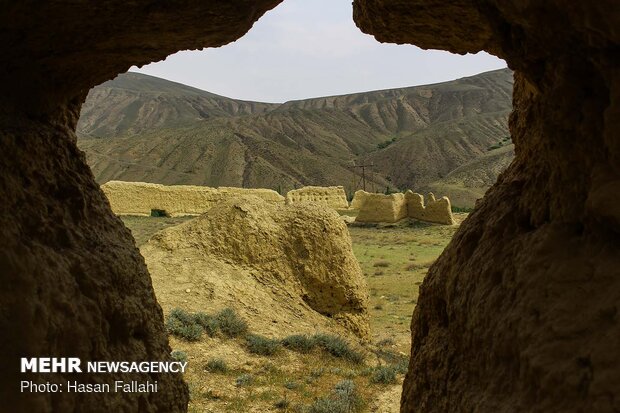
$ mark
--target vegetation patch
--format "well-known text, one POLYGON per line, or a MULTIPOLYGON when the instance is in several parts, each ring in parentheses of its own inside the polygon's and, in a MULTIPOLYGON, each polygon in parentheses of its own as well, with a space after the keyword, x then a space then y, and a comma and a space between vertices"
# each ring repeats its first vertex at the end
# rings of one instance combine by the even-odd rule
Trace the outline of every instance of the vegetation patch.
POLYGON ((205 368, 209 371, 215 373, 225 373, 229 370, 227 364, 223 359, 219 358, 212 358, 207 361, 205 368))
POLYGON ((253 354, 269 356, 273 355, 279 351, 281 345, 279 340, 270 339, 266 337, 259 335, 255 334, 251 334, 246 337, 246 344, 249 352, 253 354))
POLYGON ((220 331, 225 335, 229 337, 234 337, 245 334, 248 329, 247 324, 233 309, 227 308, 213 316, 202 312, 194 313, 190 313, 184 310, 177 308, 171 310, 166 322, 166 327, 168 332, 173 335, 187 341, 199 341, 205 331, 209 336, 213 336, 220 331))

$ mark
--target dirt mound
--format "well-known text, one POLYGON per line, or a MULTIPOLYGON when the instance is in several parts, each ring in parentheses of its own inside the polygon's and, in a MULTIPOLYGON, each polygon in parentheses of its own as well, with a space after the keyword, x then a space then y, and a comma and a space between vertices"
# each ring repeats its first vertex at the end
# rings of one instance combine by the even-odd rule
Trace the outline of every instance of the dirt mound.
POLYGON ((271 204, 257 197, 248 196, 220 203, 203 215, 186 223, 159 232, 141 249, 150 271, 158 300, 166 310, 179 305, 196 310, 218 309, 225 305, 234 307, 248 319, 254 331, 276 335, 298 331, 308 332, 323 328, 342 330, 343 326, 363 339, 369 335, 367 306, 368 290, 360 268, 353 254, 348 230, 336 212, 313 205, 287 205, 271 204))

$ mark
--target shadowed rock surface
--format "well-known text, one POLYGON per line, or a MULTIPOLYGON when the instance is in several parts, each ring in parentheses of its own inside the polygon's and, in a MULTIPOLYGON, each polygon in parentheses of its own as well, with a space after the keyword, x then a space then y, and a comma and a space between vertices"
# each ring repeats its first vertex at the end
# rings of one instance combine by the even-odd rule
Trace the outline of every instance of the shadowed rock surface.
POLYGON ((18 412, 178 412, 186 410, 188 391, 179 374, 79 374, 19 374, 19 357, 79 357, 84 361, 108 360, 119 361, 168 360, 170 352, 161 309, 155 299, 149 274, 129 232, 111 210, 76 144, 75 128, 81 104, 90 88, 125 71, 133 64, 143 64, 160 59, 180 49, 220 46, 241 37, 265 11, 277 4, 277 0, 261 1, 109 1, 98 3, 25 1, 2 4, 0 14, 0 43, 4 57, 0 67, 0 197, 3 207, 0 213, 0 333, 0 410, 18 412), (20 380, 29 380, 60 383, 71 379, 86 383, 112 382, 119 380, 158 381, 158 393, 19 393, 20 380))
POLYGON ((617 308, 620 301, 620 203, 620 73, 618 66, 620 11, 617 2, 507 1, 440 1, 355 0, 354 19, 364 32, 374 34, 380 41, 415 44, 424 48, 436 48, 462 53, 486 50, 503 58, 515 72, 514 109, 509 122, 516 158, 464 223, 425 279, 412 322, 412 356, 402 398, 401 412, 502 412, 515 411, 544 412, 619 411, 620 378, 620 327, 617 308))

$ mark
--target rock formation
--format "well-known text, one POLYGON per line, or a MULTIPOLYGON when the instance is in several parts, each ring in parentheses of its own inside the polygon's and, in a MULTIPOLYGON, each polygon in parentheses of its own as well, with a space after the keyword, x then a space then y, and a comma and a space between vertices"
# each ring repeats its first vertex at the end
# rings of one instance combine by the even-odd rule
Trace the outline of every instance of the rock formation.
POLYGON ((336 209, 345 209, 349 207, 345 191, 343 186, 319 187, 321 186, 307 186, 302 188, 289 191, 286 195, 286 204, 292 204, 302 202, 311 202, 323 205, 336 209))
POLYGON ((275 191, 267 189, 252 189, 225 187, 213 188, 203 186, 175 185, 167 186, 158 184, 139 182, 110 181, 100 187, 108 199, 113 212, 118 215, 139 215, 150 216, 154 210, 172 216, 200 215, 210 209, 214 204, 223 200, 245 195, 255 195, 268 202, 275 203, 284 203, 284 198, 275 191))
POLYGON ((263 13, 277 4, 279 0, 186 2, 118 1, 71 3, 53 0, 41 3, 25 0, 0 5, 0 43, 4 59, 0 67, 0 195, 3 207, 0 213, 0 331, 0 410, 15 412, 185 412, 189 391, 178 374, 79 374, 82 383, 113 382, 117 380, 158 380, 158 393, 19 393, 20 380, 60 383, 76 379, 75 374, 19 374, 20 357, 80 357, 84 362, 92 360, 167 360, 170 352, 161 309, 155 299, 148 272, 129 232, 111 210, 76 144, 75 128, 81 104, 90 88, 132 67, 159 60, 178 50, 222 45, 241 37, 263 13))
POLYGON ((354 19, 363 31, 374 34, 378 40, 463 53, 486 50, 506 60, 515 73, 514 108, 509 124, 515 147, 515 159, 463 223, 450 244, 430 270, 422 286, 412 323, 412 359, 402 395, 402 412, 496 411, 560 412, 610 412, 620 410, 620 357, 616 354, 620 344, 620 248, 620 208, 617 200, 620 189, 620 74, 617 57, 620 40, 620 12, 616 1, 578 2, 519 0, 461 0, 453 2, 386 0, 354 0, 354 19))
POLYGON ((337 213, 330 208, 304 203, 289 205, 269 203, 257 197, 245 196, 218 203, 204 215, 180 225, 160 231, 142 248, 154 285, 158 300, 167 311, 177 302, 188 300, 193 310, 220 309, 226 306, 236 307, 251 324, 252 330, 277 336, 287 335, 293 332, 315 332, 321 329, 336 328, 334 321, 365 340, 369 337, 369 323, 367 308, 368 290, 359 265, 353 253, 350 236, 346 226, 337 213))
POLYGON ((356 218, 356 222, 381 222, 392 223, 403 219, 407 217, 407 203, 404 194, 398 193, 387 195, 376 193, 370 193, 357 191, 356 194, 361 205, 358 214, 356 218))
POLYGON ((429 193, 427 197, 427 201, 425 206, 423 195, 410 191, 406 191, 405 196, 407 207, 407 214, 409 218, 417 219, 417 220, 448 225, 453 225, 455 222, 452 213, 450 200, 445 196, 438 200, 436 200, 433 193, 429 193))

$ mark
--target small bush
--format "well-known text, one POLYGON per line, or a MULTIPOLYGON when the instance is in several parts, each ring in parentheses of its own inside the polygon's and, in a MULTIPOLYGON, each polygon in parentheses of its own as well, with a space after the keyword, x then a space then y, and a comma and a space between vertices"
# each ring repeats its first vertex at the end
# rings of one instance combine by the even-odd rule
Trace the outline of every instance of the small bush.
POLYGON ((387 261, 378 261, 373 264, 374 267, 380 267, 385 268, 390 266, 390 263, 387 261))
POLYGON ((175 350, 171 352, 171 358, 176 361, 181 362, 186 362, 187 360, 187 353, 183 351, 177 350, 175 350))
POLYGON ((361 363, 363 360, 363 355, 352 349, 348 343, 343 339, 337 336, 322 334, 318 334, 314 336, 314 338, 318 345, 330 354, 335 357, 343 358, 356 363, 361 363))
POLYGON ((350 380, 343 380, 337 384, 329 397, 322 397, 315 400, 307 409, 308 413, 348 413, 359 412, 364 404, 356 389, 354 382, 350 380))
POLYGON ((247 345, 249 352, 255 354, 260 355, 264 355, 269 356, 275 354, 279 350, 280 346, 280 342, 277 340, 270 339, 260 335, 253 334, 246 336, 247 345))
POLYGON ((292 335, 282 339, 282 345, 288 349, 302 353, 307 353, 316 347, 316 342, 313 337, 305 335, 292 335))
POLYGON ((216 373, 224 373, 228 371, 228 367, 226 363, 223 359, 218 358, 214 358, 209 360, 208 360, 205 367, 208 371, 216 373))
POLYGON ((243 374, 239 376, 236 379, 235 385, 238 387, 242 387, 251 385, 253 382, 253 376, 249 374, 243 374))
POLYGON ((237 337, 246 334, 248 330, 248 326, 246 322, 241 318, 238 315, 232 308, 226 308, 216 314, 215 318, 220 329, 226 336, 231 337, 237 337))
POLYGON ((193 320, 196 324, 200 325, 209 336, 214 336, 218 332, 219 328, 219 324, 216 318, 210 315, 203 312, 199 312, 193 315, 193 320))
POLYGON ((370 382, 377 384, 391 384, 396 383, 396 371, 394 367, 390 366, 380 366, 375 368, 370 378, 370 382))
POLYGON ((383 305, 379 303, 380 304, 376 304, 374 307, 375 310, 383 310, 383 305))
POLYGON ((171 311, 165 324, 168 332, 171 334, 188 341, 196 341, 200 339, 203 331, 202 327, 195 323, 193 315, 179 308, 173 308, 171 311))

